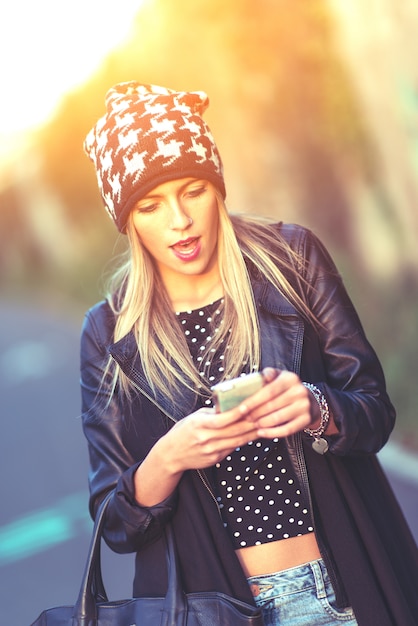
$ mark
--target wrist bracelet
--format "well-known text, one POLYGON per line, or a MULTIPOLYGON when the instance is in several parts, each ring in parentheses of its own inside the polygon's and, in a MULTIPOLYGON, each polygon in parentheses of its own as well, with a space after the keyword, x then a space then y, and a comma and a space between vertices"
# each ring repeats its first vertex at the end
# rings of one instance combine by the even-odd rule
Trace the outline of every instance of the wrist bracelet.
POLYGON ((315 439, 312 444, 314 451, 320 454, 325 454, 329 448, 328 443, 322 436, 328 425, 330 418, 329 406, 325 397, 319 389, 313 384, 304 382, 303 384, 313 395, 319 407, 321 419, 319 426, 315 429, 307 428, 303 431, 315 439))

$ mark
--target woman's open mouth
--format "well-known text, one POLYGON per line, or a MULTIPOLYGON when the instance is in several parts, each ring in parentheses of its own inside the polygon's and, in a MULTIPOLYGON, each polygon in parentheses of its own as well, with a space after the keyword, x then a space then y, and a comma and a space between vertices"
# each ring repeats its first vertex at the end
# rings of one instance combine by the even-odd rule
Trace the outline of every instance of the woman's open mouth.
POLYGON ((199 255, 201 248, 200 237, 189 237, 188 239, 182 240, 171 246, 171 248, 176 257, 183 261, 190 261, 195 259, 199 255))

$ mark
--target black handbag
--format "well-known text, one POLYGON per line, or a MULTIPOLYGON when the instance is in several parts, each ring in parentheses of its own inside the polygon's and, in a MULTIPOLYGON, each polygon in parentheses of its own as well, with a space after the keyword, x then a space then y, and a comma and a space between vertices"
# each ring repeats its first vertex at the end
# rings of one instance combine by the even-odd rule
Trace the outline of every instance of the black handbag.
POLYGON ((214 592, 200 592, 185 594, 182 589, 177 562, 173 533, 170 524, 166 530, 167 560, 168 566, 168 589, 165 597, 144 597, 113 601, 108 601, 102 578, 100 557, 101 539, 106 507, 112 494, 108 494, 101 506, 96 518, 84 573, 78 598, 74 606, 62 606, 44 610, 31 626, 217 626, 264 626, 260 609, 222 593, 214 592))

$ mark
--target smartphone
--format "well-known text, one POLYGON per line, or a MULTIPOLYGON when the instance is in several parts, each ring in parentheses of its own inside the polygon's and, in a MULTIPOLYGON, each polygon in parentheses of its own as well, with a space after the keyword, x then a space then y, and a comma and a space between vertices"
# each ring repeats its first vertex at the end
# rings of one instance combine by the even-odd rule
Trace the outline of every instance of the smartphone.
POLYGON ((213 401, 217 413, 223 412, 238 406, 244 400, 260 389, 264 384, 264 380, 263 376, 260 372, 256 372, 232 379, 223 381, 215 385, 211 389, 213 392, 213 401))

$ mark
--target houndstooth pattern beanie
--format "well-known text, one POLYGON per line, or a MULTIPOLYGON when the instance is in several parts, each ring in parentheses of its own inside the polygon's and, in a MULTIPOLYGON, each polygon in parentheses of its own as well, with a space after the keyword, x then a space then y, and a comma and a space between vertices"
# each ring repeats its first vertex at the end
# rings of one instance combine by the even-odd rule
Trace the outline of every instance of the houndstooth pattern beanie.
POLYGON ((95 125, 87 136, 84 145, 85 151, 95 165, 99 188, 106 209, 120 231, 124 233, 129 213, 137 201, 159 184, 178 178, 195 177, 207 179, 219 189, 224 197, 226 196, 221 158, 209 128, 201 116, 209 104, 208 96, 203 92, 177 92, 167 88, 130 81, 116 85, 106 93, 106 113, 95 125))

